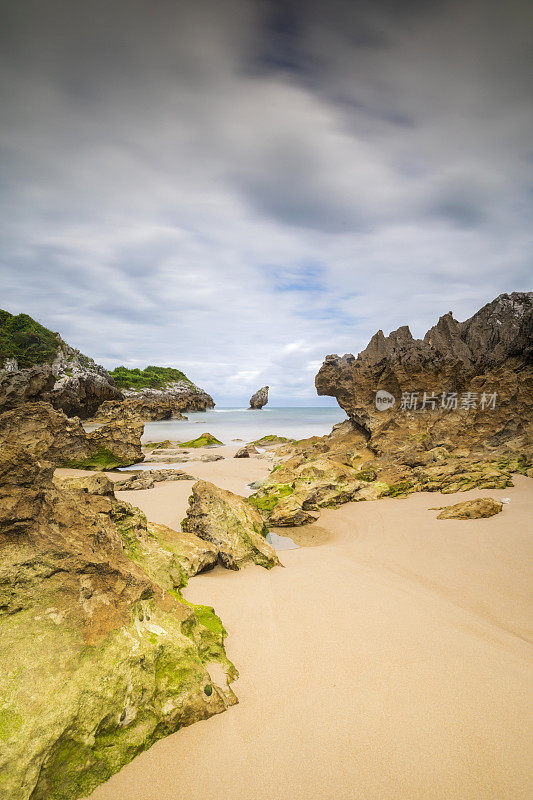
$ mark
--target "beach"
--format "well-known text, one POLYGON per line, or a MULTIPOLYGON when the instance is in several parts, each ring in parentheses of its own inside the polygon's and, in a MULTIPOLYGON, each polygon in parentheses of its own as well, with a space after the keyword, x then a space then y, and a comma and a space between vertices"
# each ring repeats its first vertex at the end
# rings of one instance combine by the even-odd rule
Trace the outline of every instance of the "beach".
MULTIPOLYGON (((294 540, 303 546, 279 552, 283 566, 267 571, 253 565, 237 573, 219 568, 192 578, 183 593, 190 601, 213 605, 228 631, 225 649, 241 673, 234 686, 240 704, 218 716, 182 729, 155 744, 92 793, 91 800, 272 800, 527 800, 531 789, 531 712, 530 587, 532 493, 530 479, 515 475, 515 486, 504 490, 474 490, 451 495, 416 493, 404 498, 345 504, 337 509, 323 509, 318 523, 294 530, 294 540), (480 520, 437 520, 433 507, 486 496, 509 499, 500 515, 480 520)), ((191 474, 243 495, 248 482, 263 478, 270 469, 269 458, 232 459, 235 446, 216 450, 228 457, 213 463, 191 462, 185 467, 191 474)), ((159 483, 151 490, 116 493, 142 509, 151 520, 177 527, 184 516, 192 482, 159 483)), ((291 536, 292 528, 276 531, 291 536)))

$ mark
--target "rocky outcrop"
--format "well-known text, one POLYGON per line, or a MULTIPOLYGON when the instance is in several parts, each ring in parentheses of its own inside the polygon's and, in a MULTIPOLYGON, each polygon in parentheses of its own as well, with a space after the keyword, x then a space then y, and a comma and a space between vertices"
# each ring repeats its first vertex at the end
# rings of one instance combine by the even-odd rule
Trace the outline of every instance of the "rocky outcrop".
POLYGON ((133 474, 114 483, 114 488, 116 491, 137 490, 143 490, 153 488, 155 483, 159 482, 183 480, 196 481, 196 478, 182 471, 171 469, 158 469, 154 470, 140 470, 133 474))
POLYGON ((258 511, 243 498, 231 492, 218 488, 214 484, 201 480, 193 486, 186 518, 182 523, 183 530, 213 544, 217 550, 219 563, 226 568, 237 570, 249 564, 257 564, 269 569, 279 563, 276 553, 266 539, 267 529, 258 511))
POLYGON ((110 423, 90 432, 85 431, 79 419, 66 417, 63 413, 52 408, 50 404, 42 402, 25 404, 5 413, 0 416, 0 448, 15 441, 33 455, 34 459, 45 459, 59 466, 87 469, 114 469, 121 466, 126 466, 143 461, 144 457, 140 442, 144 426, 141 422, 110 423))
POLYGON ((0 447, 0 683, 0 796, 20 800, 70 800, 89 795, 93 789, 156 740, 194 722, 225 710, 237 700, 229 687, 237 672, 224 653, 224 628, 210 607, 193 605, 181 599, 180 590, 189 575, 214 565, 218 557, 215 548, 195 536, 148 523, 140 510, 113 498, 102 480, 97 481, 98 494, 64 481, 62 486, 52 480, 53 466, 9 441, 0 447))
MULTIPOLYGON (((194 385, 189 379, 184 380, 170 380, 161 388, 122 388, 122 400, 103 403, 98 410, 95 419, 99 421, 118 419, 127 419, 136 418, 146 421, 153 421, 171 419, 185 419, 182 412, 202 412, 215 406, 213 399, 208 393, 194 385)), ((166 372, 165 368, 159 368, 161 372, 166 372)), ((121 371, 115 370, 116 374, 121 371)))
POLYGON ((49 396, 44 396, 40 399, 47 400, 56 408, 61 410, 69 416, 79 416, 84 419, 92 416, 103 402, 115 400, 121 397, 121 392, 115 385, 109 373, 92 359, 66 344, 57 333, 59 345, 57 352, 51 366, 55 379, 55 383, 49 396))
POLYGON ((480 498, 459 503, 449 506, 442 507, 441 513, 437 517, 437 519, 474 519, 491 517, 502 511, 503 504, 491 498, 480 498))
POLYGON ((264 386, 257 391, 250 399, 250 410, 259 410, 263 408, 268 402, 268 396, 269 386, 264 386))
POLYGON ((422 442, 427 449, 441 444, 502 452, 531 449, 533 402, 532 354, 533 350, 533 293, 514 293, 501 295, 463 323, 457 322, 449 312, 420 340, 414 339, 406 325, 386 336, 379 330, 359 357, 328 355, 315 379, 318 395, 333 395, 357 429, 363 432, 376 455, 395 452, 422 442))
POLYGON ((436 447, 428 450, 418 446, 412 446, 400 452, 384 454, 378 457, 369 449, 365 435, 346 422, 335 426, 332 433, 316 441, 283 445, 283 461, 275 466, 270 475, 257 486, 247 501, 256 506, 270 526, 295 526, 307 524, 316 520, 321 509, 325 507, 334 507, 346 502, 372 501, 385 497, 403 497, 413 492, 426 491, 448 494, 475 489, 503 489, 513 485, 513 473, 529 475, 531 462, 526 455, 490 455, 485 451, 475 453, 463 448, 436 447))
POLYGON ((85 418, 93 414, 103 401, 120 398, 121 394, 108 372, 90 358, 66 344, 58 333, 50 331, 27 315, 21 314, 14 316, 0 309, 0 411, 11 409, 23 403, 40 400, 49 402, 69 415, 77 415, 85 418))

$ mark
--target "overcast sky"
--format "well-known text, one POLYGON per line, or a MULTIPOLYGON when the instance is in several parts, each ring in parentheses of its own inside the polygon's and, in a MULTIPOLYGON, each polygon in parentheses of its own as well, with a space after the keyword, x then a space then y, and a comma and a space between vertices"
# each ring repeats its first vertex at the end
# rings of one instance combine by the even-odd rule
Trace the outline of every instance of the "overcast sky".
POLYGON ((418 337, 449 309, 461 320, 502 292, 531 289, 533 166, 531 2, 512 0, 264 0, 63 0, 2 0, 0 80, 1 98, 1 308, 31 315, 105 366, 161 364, 181 367, 220 404, 242 404, 259 385, 270 384, 272 404, 317 404, 313 378, 325 354, 361 351, 377 328, 387 332, 406 323, 418 337))

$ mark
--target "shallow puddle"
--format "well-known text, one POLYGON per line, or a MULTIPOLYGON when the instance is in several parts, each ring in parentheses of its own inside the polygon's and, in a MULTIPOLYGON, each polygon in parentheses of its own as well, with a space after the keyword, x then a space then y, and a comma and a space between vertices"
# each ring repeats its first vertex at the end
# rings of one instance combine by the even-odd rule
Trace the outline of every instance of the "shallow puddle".
POLYGON ((274 530, 270 529, 268 534, 266 538, 272 545, 276 551, 281 550, 298 549, 301 545, 296 544, 290 537, 278 534, 274 530))

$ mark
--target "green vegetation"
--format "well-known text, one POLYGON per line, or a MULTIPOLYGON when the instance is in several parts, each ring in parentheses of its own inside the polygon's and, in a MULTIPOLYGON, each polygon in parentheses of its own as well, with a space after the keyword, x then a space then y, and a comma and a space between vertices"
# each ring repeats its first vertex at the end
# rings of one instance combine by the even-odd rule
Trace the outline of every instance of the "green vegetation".
POLYGON ((183 381, 187 383, 191 386, 195 386, 192 382, 182 371, 174 368, 149 365, 143 370, 138 368, 130 369, 124 366, 120 366, 116 368, 110 373, 118 388, 140 390, 144 388, 162 389, 172 383, 179 381, 183 381))
POLYGON ((288 443, 293 443, 296 441, 294 439, 290 439, 282 436, 278 436, 274 434, 269 434, 271 435, 266 435, 255 441, 251 444, 264 447, 275 444, 288 443))
POLYGON ((26 314, 13 315, 6 311, 0 310, 0 366, 4 363, 6 359, 12 358, 16 359, 20 368, 24 368, 39 364, 52 362, 56 354, 59 343, 57 334, 45 328, 26 314))
POLYGON ((187 448, 197 448, 215 445, 222 445, 223 443, 211 434, 207 432, 205 432, 195 439, 187 442, 180 443, 178 447, 187 448))
POLYGON ((290 496, 294 493, 294 486, 290 484, 276 484, 265 487, 247 498, 248 502, 255 506, 258 510, 268 515, 282 498, 290 496))
POLYGON ((115 455, 105 447, 101 447, 85 459, 71 460, 61 465, 66 468, 81 469, 111 470, 121 466, 128 466, 130 462, 125 464, 115 455))

